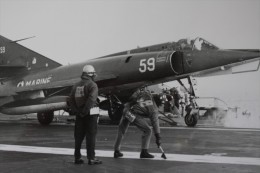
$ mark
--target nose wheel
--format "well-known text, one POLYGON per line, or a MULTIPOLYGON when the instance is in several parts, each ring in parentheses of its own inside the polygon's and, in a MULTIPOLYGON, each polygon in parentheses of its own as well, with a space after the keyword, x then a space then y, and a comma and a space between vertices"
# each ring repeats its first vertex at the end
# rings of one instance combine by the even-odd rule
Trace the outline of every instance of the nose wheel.
POLYGON ((185 124, 189 127, 195 127, 197 123, 198 119, 198 112, 195 110, 194 112, 193 108, 190 112, 189 110, 188 112, 184 118, 185 124))

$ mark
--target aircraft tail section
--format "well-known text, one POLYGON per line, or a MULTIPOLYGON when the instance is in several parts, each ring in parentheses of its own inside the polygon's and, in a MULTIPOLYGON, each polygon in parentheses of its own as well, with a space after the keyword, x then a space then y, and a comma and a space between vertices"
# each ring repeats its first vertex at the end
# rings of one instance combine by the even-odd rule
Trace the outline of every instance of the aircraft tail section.
POLYGON ((17 74, 24 72, 34 71, 41 70, 46 70, 54 68, 61 66, 62 65, 48 58, 21 45, 16 42, 20 41, 13 41, 6 38, 2 36, 0 36, 0 78, 3 78, 10 77, 17 74))

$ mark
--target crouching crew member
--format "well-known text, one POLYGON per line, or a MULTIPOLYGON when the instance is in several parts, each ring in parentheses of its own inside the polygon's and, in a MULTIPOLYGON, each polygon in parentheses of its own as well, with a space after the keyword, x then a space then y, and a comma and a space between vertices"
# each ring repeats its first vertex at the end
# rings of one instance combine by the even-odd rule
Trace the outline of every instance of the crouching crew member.
POLYGON ((132 123, 139 129, 143 132, 141 145, 141 149, 140 158, 154 158, 154 156, 149 153, 148 152, 151 137, 152 133, 152 129, 149 125, 147 121, 147 117, 148 118, 152 121, 151 122, 154 132, 156 139, 156 143, 158 147, 159 147, 161 143, 160 130, 158 116, 158 109, 153 99, 151 94, 148 90, 144 89, 138 89, 131 97, 129 102, 125 104, 125 107, 123 111, 123 115, 120 122, 118 129, 118 133, 116 139, 114 147, 114 158, 122 157, 124 155, 120 151, 121 146, 121 142, 130 124, 131 123, 132 123))
POLYGON ((83 164, 84 162, 81 156, 81 151, 80 153, 82 142, 86 136, 86 144, 88 163, 90 165, 103 163, 95 157, 95 144, 96 140, 97 128, 98 115, 91 115, 90 112, 91 108, 97 106, 98 89, 97 85, 94 81, 96 74, 94 67, 90 65, 85 65, 83 71, 81 78, 82 80, 74 85, 71 92, 68 103, 73 112, 76 112, 76 119, 74 132, 75 144, 75 149, 74 154, 75 160, 74 164, 83 164))

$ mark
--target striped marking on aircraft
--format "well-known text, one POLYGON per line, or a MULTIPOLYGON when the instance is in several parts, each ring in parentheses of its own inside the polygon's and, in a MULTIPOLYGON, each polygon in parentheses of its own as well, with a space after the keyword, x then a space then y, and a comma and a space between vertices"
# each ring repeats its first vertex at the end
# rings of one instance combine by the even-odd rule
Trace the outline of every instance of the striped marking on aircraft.
MULTIPOLYGON (((255 165, 260 166, 260 158, 244 157, 230 157, 218 155, 198 155, 176 154, 170 154, 166 153, 166 155, 167 159, 165 161, 191 162, 198 163, 208 163, 229 164, 251 165, 255 165)), ((74 149, 68 148, 64 148, 42 147, 32 146, 12 145, 0 144, 0 151, 10 151, 17 152, 36 153, 49 154, 66 155, 73 155, 74 153, 74 149)), ((96 156, 99 157, 105 157, 112 158, 113 156, 113 151, 103 150, 96 150, 96 156)), ((122 159, 139 159, 140 152, 123 152, 125 157, 121 158, 122 159)), ((165 160, 161 158, 161 153, 151 153, 155 155, 155 158, 150 160, 165 160)), ((86 150, 82 149, 82 153, 86 153, 86 150)), ((82 154, 85 156, 87 155, 82 154)))

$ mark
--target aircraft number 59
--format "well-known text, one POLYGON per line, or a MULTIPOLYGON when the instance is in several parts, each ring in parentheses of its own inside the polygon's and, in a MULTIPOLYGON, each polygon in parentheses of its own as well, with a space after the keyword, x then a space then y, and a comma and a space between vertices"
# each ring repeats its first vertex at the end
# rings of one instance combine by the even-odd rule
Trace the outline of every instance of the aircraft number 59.
POLYGON ((155 69, 155 58, 151 57, 153 58, 146 59, 142 59, 140 60, 140 64, 139 71, 142 73, 146 72, 147 70, 150 71, 154 71, 155 69))

